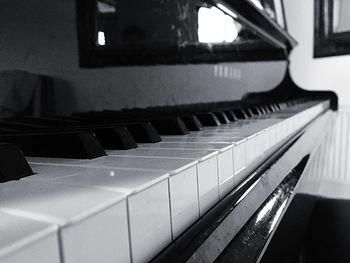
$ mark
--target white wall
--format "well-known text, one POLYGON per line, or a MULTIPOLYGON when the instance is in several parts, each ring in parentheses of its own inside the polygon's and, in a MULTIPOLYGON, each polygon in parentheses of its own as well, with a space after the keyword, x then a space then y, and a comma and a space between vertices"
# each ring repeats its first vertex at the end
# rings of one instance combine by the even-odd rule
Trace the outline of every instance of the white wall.
POLYGON ((332 128, 328 136, 324 141, 313 162, 312 168, 307 175, 306 180, 309 180, 309 186, 320 185, 318 195, 334 198, 344 198, 349 199, 350 187, 350 99, 350 55, 339 56, 317 59, 313 59, 313 36, 314 0, 285 0, 288 26, 289 32, 298 40, 299 45, 293 52, 291 56, 291 70, 293 78, 300 86, 310 90, 333 90, 338 94, 340 106, 340 110, 335 116, 335 122, 329 124, 332 128))
POLYGON ((313 59, 313 45, 314 5, 314 0, 284 0, 285 4, 288 29, 290 33, 299 43, 298 47, 291 53, 291 71, 293 78, 297 84, 306 89, 313 90, 333 90, 338 94, 340 106, 350 105, 350 56, 338 56, 334 57, 313 59))
POLYGON ((75 20, 74 0, 0 0, 0 70, 7 70, 18 69, 52 76, 59 80, 55 83, 56 91, 56 108, 59 113, 70 113, 74 111, 80 111, 155 106, 238 100, 247 92, 268 90, 276 86, 281 80, 286 69, 286 62, 232 63, 213 65, 188 65, 137 67, 118 67, 103 69, 80 69, 78 62, 78 47, 75 20))

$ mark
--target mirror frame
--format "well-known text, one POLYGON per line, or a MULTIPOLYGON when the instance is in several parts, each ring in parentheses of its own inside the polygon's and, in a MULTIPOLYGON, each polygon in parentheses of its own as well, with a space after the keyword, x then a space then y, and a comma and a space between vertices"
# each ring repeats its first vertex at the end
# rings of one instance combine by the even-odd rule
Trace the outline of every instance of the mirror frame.
POLYGON ((345 32, 338 33, 334 32, 333 25, 333 0, 314 0, 314 13, 315 11, 314 20, 314 58, 320 58, 334 56, 346 55, 350 54, 350 30, 345 32), (325 12, 327 8, 328 12, 325 12))

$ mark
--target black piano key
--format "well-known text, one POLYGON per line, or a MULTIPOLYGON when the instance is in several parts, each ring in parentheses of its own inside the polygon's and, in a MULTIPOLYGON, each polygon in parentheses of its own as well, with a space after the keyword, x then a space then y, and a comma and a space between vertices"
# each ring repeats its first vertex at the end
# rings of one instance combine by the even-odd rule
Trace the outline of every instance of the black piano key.
POLYGON ((244 120, 242 119, 246 119, 249 117, 247 116, 246 115, 243 109, 234 109, 232 110, 236 117, 239 119, 244 120))
POLYGON ((238 120, 238 119, 235 115, 231 110, 225 110, 224 112, 226 115, 230 122, 234 122, 238 120))
POLYGON ((257 106, 253 106, 250 108, 252 112, 254 115, 255 116, 261 116, 262 115, 262 111, 261 113, 260 110, 257 106))
POLYGON ((0 183, 2 183, 14 180, 18 180, 22 178, 30 176, 34 174, 31 168, 27 162, 21 150, 13 144, 1 143, 0 146, 0 183))
POLYGON ((282 109, 279 103, 275 103, 274 105, 276 109, 276 111, 280 111, 282 109))
POLYGON ((280 109, 278 105, 279 104, 274 103, 276 104, 273 104, 274 107, 276 111, 279 111, 280 109))
POLYGON ((281 109, 285 109, 288 108, 288 107, 286 103, 287 102, 282 102, 278 105, 280 105, 281 109))
POLYGON ((94 133, 106 149, 122 149, 126 150, 138 147, 136 143, 155 143, 161 141, 161 137, 155 129, 150 123, 134 123, 112 124, 103 124, 99 123, 97 124, 85 124, 77 126, 68 127, 52 128, 43 130, 39 130, 36 132, 51 132, 74 131, 90 131, 94 133))
POLYGON ((204 126, 220 126, 221 124, 217 117, 216 117, 214 113, 197 113, 196 116, 202 124, 204 126))
POLYGON ((14 119, 12 119, 16 121, 17 122, 30 124, 39 125, 51 127, 61 127, 74 125, 78 125, 80 122, 76 120, 61 119, 50 117, 38 117, 26 116, 22 116, 14 119))
POLYGON ((270 112, 274 112, 274 109, 271 104, 269 104, 265 106, 269 109, 270 112))
POLYGON ((105 149, 114 150, 127 150, 132 149, 138 147, 133 137, 127 128, 122 126, 105 127, 101 126, 77 126, 75 127, 65 127, 57 129, 48 130, 44 131, 45 133, 60 132, 69 132, 88 131, 93 133, 97 138, 105 149))
MULTIPOLYGON (((137 123, 149 122, 155 129, 158 134, 165 135, 184 135, 189 133, 189 130, 181 119, 177 117, 158 117, 157 114, 151 114, 146 112, 142 114, 139 110, 137 115, 135 112, 136 111, 128 112, 102 111, 104 112, 99 112, 77 113, 73 116, 80 116, 83 122, 87 124, 97 124, 101 125, 105 124, 112 125, 123 125, 130 122, 137 123)), ((148 142, 158 142, 161 138, 155 138, 155 132, 150 133, 154 138, 148 138, 148 142)))
POLYGON ((274 104, 270 104, 270 108, 272 109, 272 112, 276 112, 277 110, 277 109, 274 104))
POLYGON ((243 114, 245 119, 248 119, 249 117, 249 116, 245 109, 243 107, 241 110, 243 114))
POLYGON ((247 116, 250 118, 254 117, 254 113, 252 112, 250 108, 244 108, 244 110, 247 116))
POLYGON ((264 108, 260 106, 262 105, 258 105, 257 107, 256 105, 257 110, 260 112, 260 116, 267 114, 266 113, 264 109, 262 109, 264 108))
POLYGON ((182 116, 180 117, 183 121, 188 129, 191 131, 200 131, 203 127, 202 123, 199 120, 195 115, 185 115, 187 116, 182 116))
POLYGON ((156 143, 161 141, 161 137, 157 131, 151 123, 132 123, 130 124, 124 124, 127 128, 137 143, 156 143))
POLYGON ((106 155, 106 154, 102 146, 96 137, 92 132, 62 132, 58 133, 33 133, 10 135, 0 135, 0 142, 5 143, 12 143, 21 149, 26 156, 35 157, 69 158, 78 159, 92 159, 106 155))
POLYGON ((286 103, 287 107, 290 107, 295 105, 294 101, 287 101, 286 103))
POLYGON ((14 129, 4 128, 0 127, 0 134, 10 134, 13 133, 11 134, 18 132, 18 130, 14 129))
MULTIPOLYGON (((35 130, 36 133, 51 133, 88 131, 94 133, 97 138, 105 149, 114 150, 126 150, 138 147, 133 137, 125 127, 119 126, 108 127, 98 126, 73 126, 71 127, 66 127, 54 128, 50 127, 46 129, 35 130)), ((24 131, 22 132, 16 132, 19 134, 28 134, 34 131, 24 131)))
POLYGON ((94 133, 102 145, 105 149, 114 150, 126 150, 138 147, 134 139, 127 128, 125 127, 108 127, 104 128, 102 127, 98 127, 96 128, 90 128, 86 129, 94 133))
POLYGON ((230 123, 230 121, 225 113, 220 111, 221 112, 213 112, 216 117, 217 117, 221 124, 226 124, 230 123))
POLYGON ((174 117, 170 118, 165 118, 149 120, 149 121, 155 128, 159 134, 164 135, 184 135, 189 134, 189 131, 183 121, 178 117, 174 117))
POLYGON ((266 113, 267 114, 271 113, 270 112, 269 108, 265 105, 262 106, 266 113))
POLYGON ((31 131, 33 130, 44 129, 48 127, 44 125, 31 124, 27 123, 23 123, 14 121, 6 120, 1 120, 0 122, 0 126, 1 128, 18 130, 21 131, 31 131))
MULTIPOLYGON (((144 122, 138 122, 140 123, 135 123, 107 124, 109 123, 104 124, 98 123, 100 124, 94 124, 79 126, 82 129, 95 131, 94 128, 112 128, 110 129, 117 128, 126 127, 130 134, 128 134, 129 138, 131 135, 133 139, 136 143, 156 143, 161 141, 161 138, 159 134, 152 124, 148 122, 142 123, 144 122)), ((134 148, 137 146, 133 146, 130 148, 134 148)), ((127 135, 126 132, 125 135, 127 135)))
POLYGON ((275 109, 272 104, 268 104, 267 106, 271 113, 272 111, 272 113, 275 112, 275 109))
POLYGON ((75 121, 79 122, 81 121, 81 117, 72 115, 66 116, 68 115, 49 115, 45 116, 45 118, 56 119, 54 120, 75 121))

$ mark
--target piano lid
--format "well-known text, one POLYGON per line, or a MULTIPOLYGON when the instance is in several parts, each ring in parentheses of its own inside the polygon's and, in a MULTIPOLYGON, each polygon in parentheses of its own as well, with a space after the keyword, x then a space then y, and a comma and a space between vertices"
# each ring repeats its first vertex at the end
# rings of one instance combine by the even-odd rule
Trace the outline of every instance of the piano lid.
POLYGON ((287 46, 288 52, 297 45, 297 41, 287 32, 287 25, 283 1, 267 0, 226 0, 227 3, 234 8, 236 12, 241 14, 246 17, 255 25, 262 28, 287 46))

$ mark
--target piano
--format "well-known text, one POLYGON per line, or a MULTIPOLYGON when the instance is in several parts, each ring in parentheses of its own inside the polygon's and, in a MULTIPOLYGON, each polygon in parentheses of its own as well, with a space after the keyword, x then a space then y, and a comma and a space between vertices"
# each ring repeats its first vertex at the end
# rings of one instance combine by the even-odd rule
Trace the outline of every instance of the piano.
MULTIPOLYGON (((272 248, 285 219, 290 212, 303 184, 305 171, 311 166, 321 144, 331 127, 338 105, 336 93, 329 91, 306 91, 295 84, 289 71, 289 55, 297 43, 288 33, 282 1, 258 0, 187 0, 165 1, 70 0, 53 2, 48 0, 15 0, 2 3, 0 37, 0 85, 4 98, 1 102, 0 143, 0 261, 8 263, 135 262, 288 262, 283 258, 274 257, 272 248)), ((298 215, 306 225, 309 219, 307 213, 298 215)))

